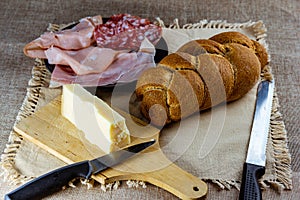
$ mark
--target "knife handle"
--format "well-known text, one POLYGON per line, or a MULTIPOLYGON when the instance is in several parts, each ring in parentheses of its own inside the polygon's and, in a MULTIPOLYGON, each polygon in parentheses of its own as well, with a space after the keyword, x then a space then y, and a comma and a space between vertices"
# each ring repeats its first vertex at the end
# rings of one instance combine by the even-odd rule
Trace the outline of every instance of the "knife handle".
POLYGON ((260 188, 258 183, 258 179, 262 177, 264 175, 265 171, 265 167, 247 163, 245 163, 243 168, 243 172, 242 183, 240 192, 239 196, 239 200, 261 200, 262 198, 262 196, 260 188))
POLYGON ((84 161, 68 165, 63 167, 52 171, 37 178, 32 180, 16 189, 8 194, 5 195, 5 200, 26 200, 32 199, 30 200, 40 199, 56 192, 60 191, 65 186, 72 180, 79 177, 89 178, 91 175, 91 169, 89 161, 84 161))

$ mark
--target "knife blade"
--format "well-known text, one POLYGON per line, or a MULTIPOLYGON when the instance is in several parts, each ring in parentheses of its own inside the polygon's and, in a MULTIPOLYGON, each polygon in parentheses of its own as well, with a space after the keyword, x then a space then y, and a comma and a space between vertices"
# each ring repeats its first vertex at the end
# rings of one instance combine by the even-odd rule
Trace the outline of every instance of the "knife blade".
POLYGON ((59 191, 71 181, 77 178, 82 178, 89 179, 93 175, 98 173, 108 168, 116 165, 121 163, 137 154, 155 143, 155 140, 150 140, 150 141, 134 145, 118 151, 116 151, 98 158, 92 160, 88 160, 64 166, 34 179, 5 195, 5 200, 15 200, 40 199, 54 193, 59 191))
POLYGON ((262 196, 258 182, 259 178, 263 176, 265 172, 266 155, 266 151, 269 129, 270 121, 274 88, 274 79, 272 82, 266 81, 262 81, 259 85, 257 91, 257 96, 255 110, 251 132, 251 134, 247 154, 246 161, 243 167, 243 174, 241 188, 239 196, 239 200, 257 200, 262 199, 262 196))

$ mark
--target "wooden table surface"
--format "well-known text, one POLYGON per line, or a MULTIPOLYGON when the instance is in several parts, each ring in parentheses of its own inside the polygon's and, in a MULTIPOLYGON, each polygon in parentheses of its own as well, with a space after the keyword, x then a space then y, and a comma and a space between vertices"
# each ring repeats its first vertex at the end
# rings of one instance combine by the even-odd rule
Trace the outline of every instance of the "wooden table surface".
MULTIPOLYGON (((293 191, 284 191, 280 194, 273 189, 269 189, 263 192, 263 199, 300 199, 300 148, 299 135, 300 125, 299 120, 300 110, 299 106, 300 100, 300 56, 299 33, 300 2, 296 0, 273 0, 263 1, 255 0, 251 1, 217 0, 205 1, 188 0, 184 1, 158 0, 151 1, 147 0, 129 1, 113 0, 109 1, 71 0, 60 1, 50 0, 35 0, 21 1, 1 0, 0 5, 0 72, 1 76, 0 81, 0 114, 0 152, 3 152, 18 111, 26 93, 26 87, 31 75, 31 68, 34 64, 33 59, 25 57, 22 51, 25 44, 36 38, 45 31, 48 23, 55 23, 60 24, 75 21, 83 17, 97 15, 108 16, 118 13, 129 13, 153 19, 158 16, 167 24, 172 22, 176 17, 181 24, 196 22, 203 19, 214 20, 225 20, 231 23, 263 20, 268 30, 267 40, 271 57, 271 65, 275 78, 280 107, 288 134, 289 148, 292 159, 293 181, 293 191)), ((174 196, 156 187, 149 185, 146 194, 140 187, 133 197, 123 192, 128 188, 122 187, 118 190, 93 197, 97 199, 101 198, 106 199, 176 199, 174 196)), ((237 199, 238 193, 237 189, 227 190, 222 190, 210 183, 207 199, 237 199)), ((48 199, 72 199, 80 193, 82 199, 90 198, 84 187, 80 186, 75 189, 68 189, 53 196, 48 199)), ((13 188, 0 178, 0 195, 2 196, 13 188)))

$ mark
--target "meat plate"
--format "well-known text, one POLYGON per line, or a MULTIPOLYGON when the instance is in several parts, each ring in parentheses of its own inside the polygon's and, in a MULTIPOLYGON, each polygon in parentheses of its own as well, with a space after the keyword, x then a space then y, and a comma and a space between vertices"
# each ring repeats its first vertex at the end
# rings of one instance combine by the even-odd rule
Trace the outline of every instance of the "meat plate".
MULTIPOLYGON (((154 61, 155 63, 159 63, 164 57, 168 55, 168 47, 166 42, 164 38, 162 36, 155 46, 155 50, 154 61)), ((50 64, 47 59, 44 59, 45 65, 49 72, 51 73, 54 71, 55 67, 55 65, 54 64, 50 64)), ((63 30, 71 29, 75 26, 79 23, 79 22, 72 24, 68 26, 61 30, 63 30)), ((107 84, 109 85, 104 85, 104 87, 111 87, 117 84, 107 84)), ((103 18, 103 23, 107 22, 109 18, 103 18)), ((132 82, 131 80, 130 82, 132 82)), ((124 84, 123 82, 122 84, 124 84)))

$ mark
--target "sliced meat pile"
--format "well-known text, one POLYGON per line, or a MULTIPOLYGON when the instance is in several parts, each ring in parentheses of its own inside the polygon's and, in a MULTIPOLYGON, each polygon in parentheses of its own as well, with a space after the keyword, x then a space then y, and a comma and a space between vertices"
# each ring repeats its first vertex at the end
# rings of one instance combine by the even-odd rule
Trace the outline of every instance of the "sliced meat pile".
POLYGON ((118 83, 118 81, 123 82, 129 82, 137 79, 141 72, 146 69, 155 66, 154 58, 155 50, 154 45, 160 40, 162 32, 161 27, 154 25, 148 20, 126 14, 112 16, 104 25, 101 16, 88 17, 81 19, 77 25, 72 28, 56 32, 47 32, 25 46, 24 51, 25 55, 35 58, 47 59, 49 64, 54 64, 55 68, 52 74, 51 79, 52 86, 59 86, 63 84, 74 83, 78 83, 85 86, 99 86, 118 83))

